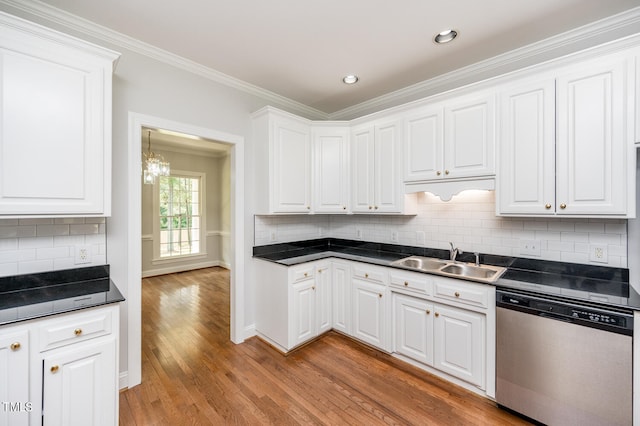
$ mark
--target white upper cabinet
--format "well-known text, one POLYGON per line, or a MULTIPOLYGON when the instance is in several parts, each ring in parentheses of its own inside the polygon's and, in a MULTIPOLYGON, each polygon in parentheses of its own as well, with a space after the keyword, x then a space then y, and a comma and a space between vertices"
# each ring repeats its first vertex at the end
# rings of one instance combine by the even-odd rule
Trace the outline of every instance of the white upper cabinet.
POLYGON ((632 61, 624 56, 614 56, 571 67, 557 79, 557 176, 556 211, 560 214, 592 214, 625 215, 635 207, 633 191, 629 191, 630 183, 630 168, 635 174, 635 166, 632 135, 628 127, 635 120, 627 99, 631 95, 629 77, 633 76, 632 61))
POLYGON ((275 109, 267 107, 255 113, 253 118, 256 159, 255 164, 256 208, 257 214, 286 213, 309 213, 311 209, 311 127, 308 121, 275 109))
POLYGON ((111 207, 111 101, 113 64, 119 55, 114 52, 5 14, 0 15, 0 129, 0 216, 5 217, 63 216, 109 216, 111 207))
POLYGON ((413 111, 405 119, 405 182, 439 181, 445 179, 454 179, 490 176, 495 174, 495 95, 491 91, 459 97, 413 111))
POLYGON ((323 127, 313 127, 313 211, 317 213, 349 213, 349 189, 350 185, 349 178, 349 128, 345 126, 339 126, 323 127))
POLYGON ((500 96, 501 114, 501 138, 499 155, 500 161, 498 181, 498 195, 497 201, 499 212, 503 214, 528 214, 532 213, 545 214, 553 214, 555 202, 555 82, 552 78, 538 82, 526 82, 505 90, 500 96))
POLYGON ((370 124, 355 128, 352 132, 351 139, 351 152, 352 182, 351 193, 352 197, 351 210, 355 213, 381 213, 412 214, 416 212, 412 196, 405 196, 402 185, 401 138, 401 121, 397 119, 393 120, 370 124))
POLYGON ((507 87, 501 94, 501 122, 500 167, 497 203, 497 213, 503 215, 555 215, 633 217, 635 213, 635 156, 633 144, 633 109, 629 93, 633 83, 633 61, 624 55, 612 55, 559 70, 536 82, 529 79, 522 83, 507 87))

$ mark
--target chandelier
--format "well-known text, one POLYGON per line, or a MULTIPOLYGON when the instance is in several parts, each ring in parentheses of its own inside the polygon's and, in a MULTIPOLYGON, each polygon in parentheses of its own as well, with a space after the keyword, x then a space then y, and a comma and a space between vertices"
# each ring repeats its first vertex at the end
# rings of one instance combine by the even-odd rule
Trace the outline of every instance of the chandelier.
POLYGON ((151 144, 150 131, 148 131, 148 151, 144 155, 145 157, 143 178, 144 184, 154 184, 157 177, 160 176, 170 176, 170 165, 161 155, 153 153, 151 150, 151 144))

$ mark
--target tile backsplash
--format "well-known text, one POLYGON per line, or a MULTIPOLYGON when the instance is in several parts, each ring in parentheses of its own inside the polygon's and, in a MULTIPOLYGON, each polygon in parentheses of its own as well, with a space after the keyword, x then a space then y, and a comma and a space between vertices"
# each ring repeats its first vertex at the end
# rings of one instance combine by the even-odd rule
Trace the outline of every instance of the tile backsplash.
POLYGON ((386 243, 448 249, 450 240, 463 251, 478 251, 482 253, 575 263, 617 267, 627 267, 627 221, 623 219, 572 219, 556 217, 540 218, 499 217, 495 215, 495 196, 493 191, 465 191, 446 203, 428 193, 418 193, 418 213, 414 216, 350 215, 255 216, 255 245, 260 245, 326 237, 330 237, 386 243), (540 255, 523 255, 522 245, 526 241, 539 242, 540 255), (606 257, 594 262, 591 252, 595 246, 605 248, 606 257))
POLYGON ((0 219, 0 276, 8 276, 21 274, 42 272, 106 264, 106 218, 45 218, 43 219, 0 219), (81 247, 88 249, 87 263, 76 264, 76 249, 81 247))

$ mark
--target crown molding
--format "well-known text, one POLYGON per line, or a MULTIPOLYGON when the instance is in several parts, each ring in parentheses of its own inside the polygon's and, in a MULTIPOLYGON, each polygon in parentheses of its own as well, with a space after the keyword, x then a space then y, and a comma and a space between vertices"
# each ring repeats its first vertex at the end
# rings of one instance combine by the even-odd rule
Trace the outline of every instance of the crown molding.
POLYGON ((341 119, 353 119, 368 114, 445 91, 474 82, 484 79, 491 75, 495 75, 524 68, 542 62, 614 40, 621 36, 616 35, 631 30, 633 34, 640 32, 640 6, 621 13, 548 38, 470 65, 363 102, 353 106, 328 114, 328 119, 332 120, 341 119))
POLYGON ((247 93, 314 119, 327 119, 328 114, 316 109, 215 70, 185 58, 92 22, 37 0, 0 0, 0 6, 6 6, 80 33, 176 67, 224 85, 247 93))

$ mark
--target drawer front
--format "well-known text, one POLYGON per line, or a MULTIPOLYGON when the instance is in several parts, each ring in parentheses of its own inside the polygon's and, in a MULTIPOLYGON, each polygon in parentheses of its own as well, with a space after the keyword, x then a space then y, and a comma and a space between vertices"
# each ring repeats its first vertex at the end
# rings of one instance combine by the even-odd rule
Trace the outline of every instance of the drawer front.
POLYGON ((291 275, 291 280, 293 283, 298 282, 309 279, 314 277, 315 267, 314 265, 305 265, 307 266, 295 268, 291 271, 292 277, 291 275))
POLYGON ((113 321, 112 314, 113 311, 109 309, 101 309, 101 310, 84 313, 70 315, 63 318, 58 318, 45 321, 39 325, 37 331, 39 338, 39 351, 45 351, 66 345, 75 343, 101 336, 111 334, 113 321))
POLYGON ((369 267, 366 265, 358 265, 353 267, 353 277, 372 282, 386 285, 386 272, 379 269, 375 267, 369 267))
POLYGON ((417 292, 426 295, 431 295, 432 291, 433 283, 427 274, 413 274, 397 273, 395 272, 390 274, 390 285, 393 287, 417 292))
POLYGON ((471 283, 460 284, 443 281, 436 281, 434 288, 434 296, 440 299, 458 302, 463 304, 486 308, 488 307, 489 291, 487 287, 471 283))

